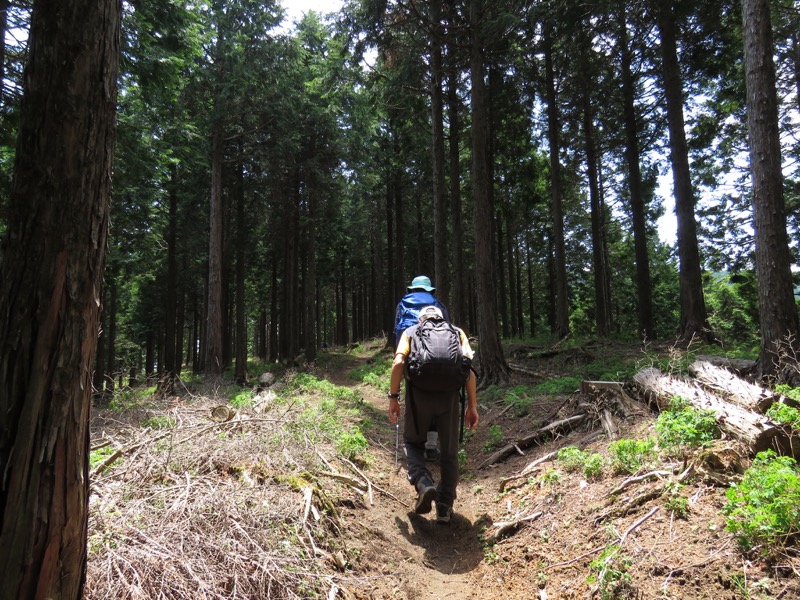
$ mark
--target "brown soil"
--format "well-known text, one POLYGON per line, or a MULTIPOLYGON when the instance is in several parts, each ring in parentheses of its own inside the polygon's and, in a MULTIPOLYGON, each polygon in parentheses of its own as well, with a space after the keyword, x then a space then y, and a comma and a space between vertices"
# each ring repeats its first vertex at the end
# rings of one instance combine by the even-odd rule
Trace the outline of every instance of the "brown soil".
MULTIPOLYGON (((385 493, 377 495, 374 507, 345 510, 351 560, 349 591, 359 598, 455 599, 610 598, 630 599, 671 598, 689 599, 800 598, 800 563, 795 552, 771 565, 741 554, 731 534, 726 532, 721 508, 725 501, 725 488, 702 476, 689 477, 680 493, 690 503, 688 516, 677 519, 665 506, 660 491, 667 476, 631 485, 617 495, 610 494, 626 477, 610 476, 587 482, 580 473, 565 473, 555 461, 544 462, 529 476, 510 483, 501 493, 501 480, 520 473, 532 460, 584 438, 590 426, 518 453, 493 466, 476 468, 487 460, 490 426, 498 426, 507 440, 518 439, 542 425, 542 417, 567 416, 580 400, 577 393, 570 397, 549 397, 522 413, 507 410, 507 403, 482 401, 479 392, 480 426, 463 444, 469 460, 463 471, 453 519, 450 524, 436 524, 433 514, 424 516, 413 514, 413 490, 406 480, 401 457, 395 468, 394 429, 386 421, 375 429, 376 438, 372 440, 374 461, 367 473, 385 493), (557 468, 559 481, 547 484, 541 474, 557 468), (502 523, 522 521, 494 539, 502 523), (605 565, 605 584, 597 580, 605 565)), ((655 415, 622 423, 620 437, 638 439, 654 434, 655 415)), ((569 374, 562 357, 526 362, 527 370, 552 376, 569 374)), ((362 388, 365 399, 384 412, 388 403, 374 388, 362 388)), ((609 440, 601 434, 582 448, 607 456, 609 440)), ((330 375, 335 384, 352 385, 340 373, 330 375)), ((680 474, 684 464, 658 466, 680 474)), ((525 376, 515 382, 535 382, 535 377, 525 376)))

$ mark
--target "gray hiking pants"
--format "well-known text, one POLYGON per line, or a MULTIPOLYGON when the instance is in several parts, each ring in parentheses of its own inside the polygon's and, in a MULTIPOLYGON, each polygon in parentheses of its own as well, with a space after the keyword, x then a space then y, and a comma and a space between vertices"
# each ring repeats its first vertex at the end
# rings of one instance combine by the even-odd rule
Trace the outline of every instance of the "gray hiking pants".
POLYGON ((423 479, 433 483, 434 479, 426 463, 424 453, 428 430, 435 421, 438 430, 441 455, 440 464, 440 480, 437 486, 437 503, 451 506, 457 497, 456 490, 459 479, 458 457, 460 422, 460 399, 459 392, 426 392, 415 387, 409 396, 409 385, 407 381, 404 421, 404 440, 409 482, 415 486, 423 479))

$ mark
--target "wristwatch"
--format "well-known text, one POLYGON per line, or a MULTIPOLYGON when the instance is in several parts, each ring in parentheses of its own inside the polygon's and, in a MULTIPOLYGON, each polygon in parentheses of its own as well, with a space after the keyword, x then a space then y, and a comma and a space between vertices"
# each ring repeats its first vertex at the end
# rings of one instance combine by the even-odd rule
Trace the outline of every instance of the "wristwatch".
POLYGON ((388 398, 399 399, 400 397, 400 393, 392 393, 391 392, 387 393, 387 395, 388 398))

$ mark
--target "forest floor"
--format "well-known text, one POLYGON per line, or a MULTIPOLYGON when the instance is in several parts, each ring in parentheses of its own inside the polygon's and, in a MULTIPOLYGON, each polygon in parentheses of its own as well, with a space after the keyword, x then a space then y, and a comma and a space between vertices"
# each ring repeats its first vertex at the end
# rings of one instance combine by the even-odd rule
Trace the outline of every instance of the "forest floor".
MULTIPOLYGON (((193 433, 147 438, 149 447, 160 445, 160 458, 146 458, 140 438, 126 438, 126 466, 98 472, 94 479, 87 598, 295 598, 543 600, 548 599, 800 599, 800 561, 795 546, 770 563, 742 553, 724 524, 725 487, 699 470, 677 483, 689 462, 651 464, 646 470, 655 475, 639 481, 604 470, 603 476, 587 480, 581 472, 569 472, 550 454, 571 445, 609 458, 609 441, 596 419, 539 444, 521 448, 489 465, 485 463, 499 447, 586 407, 586 398, 579 392, 542 394, 524 403, 509 402, 521 388, 576 374, 580 365, 613 352, 636 361, 642 350, 622 345, 605 345, 560 352, 508 347, 507 352, 524 371, 516 371, 509 388, 479 394, 480 427, 465 438, 461 481, 451 523, 437 525, 434 515, 415 515, 413 490, 406 480, 402 454, 395 451, 396 428, 387 421, 385 389, 352 379, 352 371, 389 358, 377 342, 353 350, 325 352, 311 369, 315 377, 359 394, 361 420, 370 459, 348 467, 324 457, 327 451, 313 440, 298 453, 317 454, 337 481, 307 474, 301 460, 284 444, 281 451, 254 449, 262 457, 255 462, 239 437, 236 445, 213 453, 207 445, 230 441, 218 431, 199 448, 188 448, 184 459, 175 443, 163 459, 165 439, 200 439, 209 427, 193 425, 193 433), (270 546, 298 546, 313 562, 282 562, 270 546), (222 557, 228 563, 220 573, 202 560, 217 551, 199 546, 231 547, 222 557), (323 533, 315 506, 326 507, 336 515, 323 533), (270 515, 258 514, 249 524, 242 507, 270 506, 270 515), (677 494, 685 499, 686 515, 677 515, 669 498, 677 494), (247 556, 248 546, 271 556, 268 566, 247 556), (294 473, 295 482, 276 491, 273 482, 286 483, 288 475, 276 477, 276 468, 294 473), (262 571, 260 587, 243 584, 262 571), (194 524, 198 509, 212 525, 194 524), (249 499, 237 502, 243 480, 249 499), (147 515, 155 505, 162 514, 159 520, 147 515), (255 538, 275 530, 275 540, 255 538), (546 459, 523 474, 526 467, 541 457, 546 459), (183 576, 185 584, 163 584, 183 576), (181 531, 166 532, 182 521, 181 531), (359 491, 355 479, 369 485, 359 491), (196 458, 211 451, 214 458, 196 458), (146 478, 155 482, 144 490, 146 478)), ((647 410, 620 423, 619 437, 640 440, 655 435, 655 415, 647 410)), ((100 409, 93 422, 93 439, 119 439, 123 419, 100 409)), ((179 416, 185 422, 214 404, 195 396, 191 402, 176 398, 161 408, 179 416)), ((249 427, 271 420, 254 414, 249 427)), ((279 436, 289 427, 284 424, 270 435, 279 436)))

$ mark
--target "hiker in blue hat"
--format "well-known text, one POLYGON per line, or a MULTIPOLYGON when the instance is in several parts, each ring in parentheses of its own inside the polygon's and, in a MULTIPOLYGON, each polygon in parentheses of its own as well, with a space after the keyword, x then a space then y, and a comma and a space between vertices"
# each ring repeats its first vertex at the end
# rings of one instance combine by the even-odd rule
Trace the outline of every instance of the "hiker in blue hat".
MULTIPOLYGON (((418 323, 420 312, 425 307, 434 306, 441 310, 444 320, 450 321, 447 308, 434 297, 435 289, 429 277, 424 275, 419 275, 413 279, 407 287, 407 293, 397 304, 394 333, 394 345, 396 349, 403 332, 408 328, 418 323)), ((431 461, 438 461, 441 454, 438 445, 438 434, 435 423, 432 423, 425 445, 425 459, 431 461)))
POLYGON ((473 355, 467 336, 462 330, 445 321, 439 307, 429 306, 422 309, 418 325, 403 332, 396 350, 390 377, 388 419, 393 423, 398 423, 402 415, 404 424, 403 434, 408 480, 416 489, 417 495, 414 512, 418 514, 428 514, 436 502, 436 523, 449 523, 452 517, 459 479, 459 419, 462 433, 465 425, 474 431, 478 424, 476 379, 470 365, 473 355), (433 473, 426 465, 425 450, 426 433, 433 422, 438 423, 441 436, 441 454, 438 485, 434 485, 433 473), (401 386, 405 380, 405 412, 400 408, 401 386), (425 357, 436 356, 436 362, 426 363, 432 370, 426 370, 425 357))

